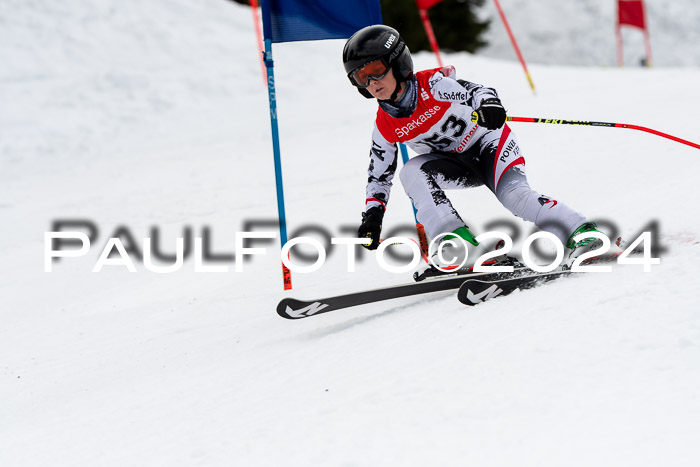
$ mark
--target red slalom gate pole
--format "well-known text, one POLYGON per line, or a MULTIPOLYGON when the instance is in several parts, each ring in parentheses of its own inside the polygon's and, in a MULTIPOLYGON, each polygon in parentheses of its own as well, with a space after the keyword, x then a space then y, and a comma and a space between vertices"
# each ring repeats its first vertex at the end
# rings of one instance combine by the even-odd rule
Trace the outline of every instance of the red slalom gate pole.
POLYGON ((425 31, 431 46, 437 58, 438 64, 442 68, 443 66, 437 42, 428 14, 427 10, 423 9, 419 9, 420 16, 422 20, 425 31))
POLYGON ((493 0, 496 6, 500 17, 506 29, 507 33, 514 48, 517 56, 523 68, 528 82, 534 94, 535 92, 535 87, 528 70, 524 59, 518 46, 514 36, 511 30, 508 22, 498 0, 493 0))
POLYGON ((614 123, 590 121, 569 120, 555 119, 549 119, 526 117, 507 117, 506 121, 518 122, 541 123, 555 124, 576 125, 589 126, 608 127, 632 129, 642 131, 666 138, 695 148, 700 150, 700 144, 695 143, 652 129, 641 126, 621 123, 614 123))
POLYGON ((264 53, 262 43, 263 45, 263 36, 260 25, 260 20, 258 14, 258 0, 250 0, 249 2, 251 7, 258 46, 259 54, 262 72, 262 78, 265 85, 267 85, 266 68, 264 63, 263 54, 264 53))

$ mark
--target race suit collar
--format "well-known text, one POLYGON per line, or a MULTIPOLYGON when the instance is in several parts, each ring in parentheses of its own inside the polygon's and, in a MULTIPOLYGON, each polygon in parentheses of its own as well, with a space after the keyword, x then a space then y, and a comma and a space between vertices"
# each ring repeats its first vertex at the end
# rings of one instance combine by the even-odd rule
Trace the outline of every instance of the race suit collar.
POLYGON ((394 118, 407 118, 415 111, 417 104, 417 85, 416 78, 414 77, 406 82, 406 87, 402 95, 396 103, 388 100, 377 100, 381 109, 394 118))

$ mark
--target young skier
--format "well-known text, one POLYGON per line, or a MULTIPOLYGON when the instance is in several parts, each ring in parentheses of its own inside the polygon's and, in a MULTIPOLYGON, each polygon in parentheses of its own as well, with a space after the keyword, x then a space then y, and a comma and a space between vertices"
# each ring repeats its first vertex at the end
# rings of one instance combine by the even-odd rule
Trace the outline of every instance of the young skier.
POLYGON ((600 240, 587 238, 576 243, 572 240, 578 233, 596 231, 596 225, 563 203, 531 189, 527 182, 524 159, 514 134, 506 124, 506 112, 495 90, 478 84, 456 79, 455 69, 449 66, 414 73, 410 52, 397 31, 385 25, 373 25, 359 30, 346 42, 343 52, 343 61, 348 78, 364 97, 377 99, 379 107, 372 137, 365 209, 357 236, 372 239, 367 248, 374 249, 378 247, 382 223, 397 165, 397 143, 403 143, 419 154, 404 165, 400 173, 401 182, 417 211, 417 220, 424 226, 429 240, 444 233, 442 255, 434 254, 430 260, 440 269, 454 267, 454 257, 465 258, 461 241, 445 241, 459 236, 473 245, 478 245, 474 235, 446 197, 443 189, 472 187, 486 185, 503 205, 514 214, 557 236, 570 252, 566 261, 570 265, 577 256, 599 246, 600 240), (478 116, 478 123, 471 122, 474 110, 478 116))

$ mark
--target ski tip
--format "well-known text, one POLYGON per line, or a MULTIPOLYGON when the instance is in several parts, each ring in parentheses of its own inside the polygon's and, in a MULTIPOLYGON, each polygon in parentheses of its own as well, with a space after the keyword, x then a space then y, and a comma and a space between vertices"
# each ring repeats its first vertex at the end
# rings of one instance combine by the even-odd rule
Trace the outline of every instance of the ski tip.
POLYGON ((276 310, 278 315, 286 319, 300 319, 315 315, 316 314, 328 311, 329 304, 320 302, 321 301, 310 302, 302 301, 291 298, 283 298, 278 304, 276 310))
POLYGON ((276 309, 277 314, 283 318, 288 319, 299 319, 303 316, 295 317, 293 313, 293 309, 289 304, 297 301, 293 299, 285 298, 280 301, 277 306, 276 309))
POLYGON ((502 291, 494 282, 471 279, 464 282, 460 287, 458 291, 458 299, 463 305, 474 306, 484 302, 485 301, 494 298, 502 293, 502 291))

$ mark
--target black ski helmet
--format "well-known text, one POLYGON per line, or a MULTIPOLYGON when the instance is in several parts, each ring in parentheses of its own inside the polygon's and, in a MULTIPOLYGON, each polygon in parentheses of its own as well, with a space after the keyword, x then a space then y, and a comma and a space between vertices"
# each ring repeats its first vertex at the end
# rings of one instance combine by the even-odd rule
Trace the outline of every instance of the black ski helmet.
MULTIPOLYGON (((411 79, 413 75, 413 64, 410 52, 404 41, 396 30, 386 25, 372 25, 359 30, 350 37, 343 48, 343 61, 346 73, 352 84, 357 86, 351 76, 354 71, 370 62, 383 58, 392 70, 398 83, 411 79)), ((358 91, 367 98, 373 97, 365 88, 357 87, 358 91)))

